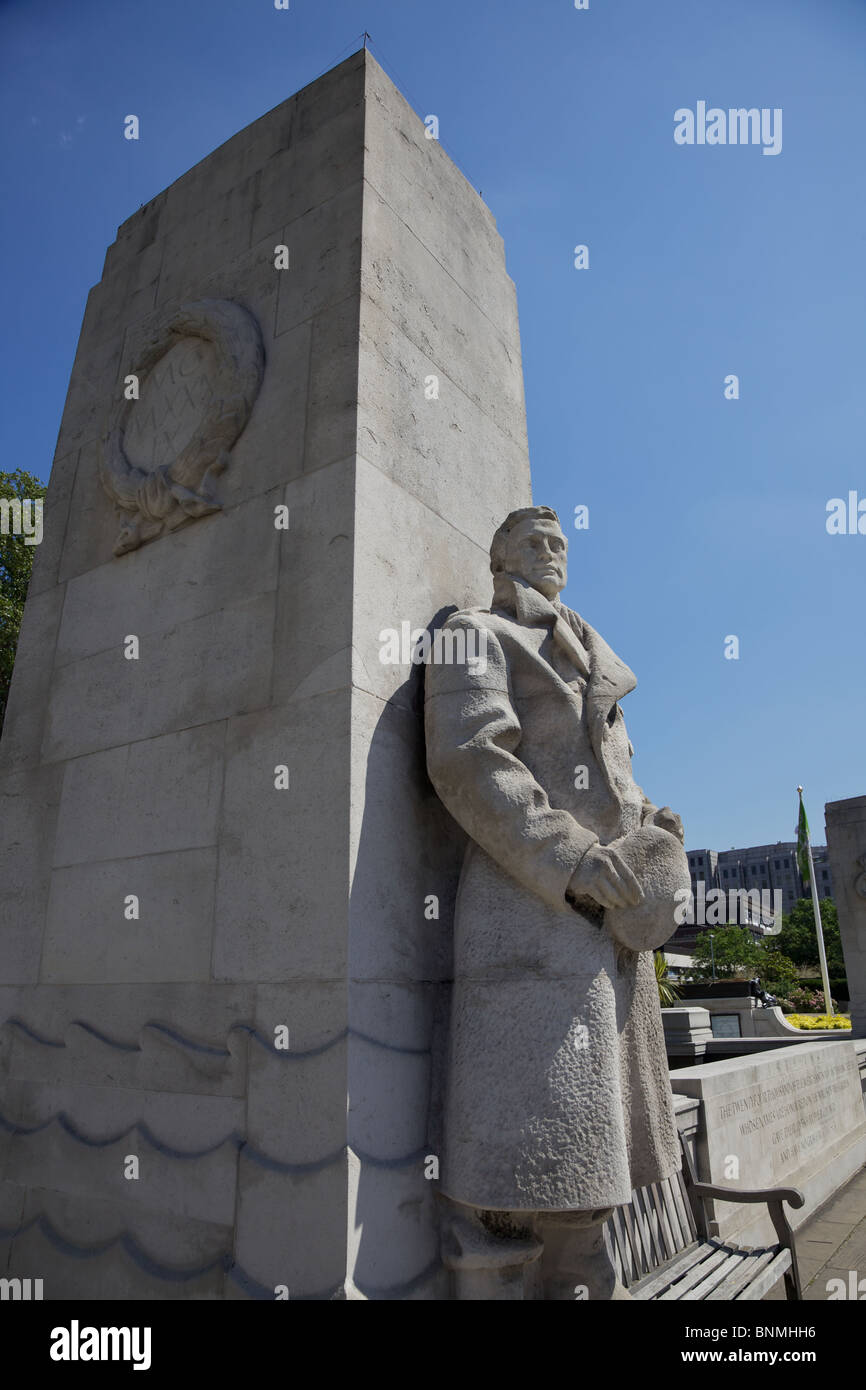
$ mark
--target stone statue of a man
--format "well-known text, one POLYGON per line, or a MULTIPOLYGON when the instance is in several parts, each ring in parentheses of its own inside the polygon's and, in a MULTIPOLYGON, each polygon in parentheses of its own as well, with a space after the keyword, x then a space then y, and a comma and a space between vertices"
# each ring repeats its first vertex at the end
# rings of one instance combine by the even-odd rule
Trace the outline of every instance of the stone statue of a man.
MULTIPOLYGON (((495 590, 491 609, 455 612, 444 626, 466 640, 447 649, 475 653, 475 661, 434 660, 428 667, 425 715, 429 775, 444 804, 470 837, 457 898, 441 1192, 448 1198, 443 1245, 445 1262, 456 1271, 458 1298, 605 1298, 623 1296, 603 1247, 603 1224, 613 1207, 629 1203, 632 1189, 672 1175, 680 1161, 651 950, 632 949, 613 934, 613 924, 638 915, 654 881, 645 853, 629 853, 650 837, 689 885, 679 817, 650 803, 632 777, 630 743, 618 701, 636 686, 635 676, 588 624, 558 601, 566 580, 566 541, 554 511, 536 506, 511 513, 495 534, 490 554, 495 590)), ((674 902, 653 906, 664 915, 661 941, 674 931, 674 902)))

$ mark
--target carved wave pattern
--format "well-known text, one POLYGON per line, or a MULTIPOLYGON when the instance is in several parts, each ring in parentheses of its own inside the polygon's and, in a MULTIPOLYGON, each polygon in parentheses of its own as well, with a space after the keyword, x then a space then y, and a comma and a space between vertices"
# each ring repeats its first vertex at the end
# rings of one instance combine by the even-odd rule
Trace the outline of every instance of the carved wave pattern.
POLYGON ((59 1112, 38 1124, 30 1126, 11 1120, 0 1112, 0 1129, 14 1137, 28 1137, 40 1133, 55 1123, 75 1141, 89 1148, 106 1148, 135 1133, 160 1155, 177 1160, 197 1160, 210 1156, 229 1144, 259 1166, 269 1171, 296 1176, 319 1172, 344 1158, 350 1148, 360 1161, 374 1167, 389 1169, 401 1168, 422 1160, 426 1152, 426 1145, 411 1154, 394 1159, 382 1159, 357 1150, 353 1146, 343 1145, 332 1153, 317 1160, 302 1164, 288 1163, 270 1156, 257 1149, 243 1136, 234 1131, 215 1143, 202 1149, 184 1150, 176 1148, 153 1133, 144 1121, 135 1122, 113 1135, 97 1137, 85 1134, 65 1112, 59 1112))
MULTIPOLYGON (((277 1061, 294 1062, 321 1055, 344 1040, 352 1038, 397 1054, 420 1056, 430 1055, 430 1048, 416 1048, 387 1042, 355 1029, 345 1028, 315 1048, 296 1051, 275 1049, 271 1040, 250 1025, 235 1023, 227 1030, 227 1037, 236 1032, 247 1035, 277 1061)), ((232 1054, 228 1047, 210 1043, 205 1043, 189 1038, 173 1027, 157 1021, 149 1021, 142 1026, 141 1034, 150 1028, 178 1045, 191 1051, 230 1059, 232 1054)), ((141 1042, 131 1043, 113 1038, 84 1020, 72 1020, 67 1028, 79 1027, 108 1047, 131 1053, 143 1051, 141 1042)), ((58 1040, 45 1037, 18 1017, 9 1017, 0 1027, 15 1027, 37 1044, 54 1048, 63 1048, 67 1046, 65 1039, 58 1040)))
MULTIPOLYGON (((274 1302, 274 1289, 257 1282, 226 1250, 205 1264, 183 1268, 171 1267, 156 1259, 126 1231, 89 1246, 72 1241, 56 1228, 43 1212, 14 1228, 0 1228, 0 1241, 15 1239, 35 1227, 58 1253, 76 1259, 97 1258, 118 1246, 132 1263, 149 1276, 167 1283, 191 1283, 208 1275, 218 1268, 252 1300, 274 1302)), ((372 1300, 404 1297, 421 1288, 441 1271, 441 1262, 437 1259, 411 1279, 387 1288, 358 1284, 354 1285, 364 1297, 372 1300)), ((342 1292, 340 1284, 325 1289, 302 1293, 290 1293, 291 1301, 320 1301, 337 1299, 342 1292)))
MULTIPOLYGON (((233 1131, 214 1144, 195 1150, 179 1149, 153 1133, 144 1121, 137 1121, 112 1135, 94 1136, 87 1134, 63 1111, 35 1125, 23 1125, 0 1113, 0 1129, 13 1137, 29 1137, 57 1124, 73 1141, 90 1148, 105 1148, 135 1134, 163 1157, 178 1161, 192 1161, 210 1156, 228 1144, 262 1169, 294 1177, 318 1173, 353 1154, 363 1165, 394 1171, 424 1161, 426 1146, 397 1158, 383 1159, 347 1144, 315 1161, 301 1164, 286 1163, 255 1148, 243 1135, 233 1131)), ((0 1241, 13 1240, 35 1226, 58 1252, 76 1258, 94 1258, 118 1246, 137 1267, 152 1277, 171 1283, 190 1282, 206 1277, 218 1267, 251 1299, 273 1301, 274 1291, 260 1284, 225 1252, 203 1265, 179 1269, 155 1260, 127 1231, 87 1247, 66 1238, 42 1212, 14 1229, 0 1228, 0 1241)), ((237 1032, 259 1045, 273 1061, 296 1063, 321 1055, 347 1039, 355 1039, 399 1055, 430 1056, 430 1048, 417 1048, 389 1043, 355 1029, 345 1028, 318 1046, 302 1051, 277 1051, 270 1039, 248 1024, 232 1024, 225 1037, 237 1032)), ((152 1020, 143 1025, 139 1036, 145 1039, 149 1029, 189 1052, 227 1059, 233 1058, 229 1046, 196 1040, 159 1021, 152 1020)), ((354 1282, 359 1293, 366 1299, 397 1299, 413 1294, 441 1272, 441 1261, 437 1259, 407 1281, 385 1288, 354 1282)), ((141 1053, 144 1049, 143 1043, 114 1038, 85 1020, 72 1020, 66 1029, 79 1028, 107 1048, 126 1053, 141 1053)), ((45 1036, 19 1017, 9 1017, 0 1028, 14 1028, 36 1045, 53 1049, 66 1049, 68 1041, 45 1036)), ((342 1289, 338 1287, 291 1296, 296 1301, 316 1301, 340 1298, 342 1289)))
MULTIPOLYGON (((0 1240, 12 1240, 36 1227, 58 1253, 76 1259, 97 1258, 118 1246, 130 1261, 149 1276, 168 1283, 190 1283, 205 1277, 218 1268, 252 1299, 274 1301, 274 1290, 260 1284, 237 1263, 229 1252, 223 1252, 205 1264, 180 1268, 168 1266, 152 1257, 127 1231, 89 1246, 71 1241, 57 1229, 43 1212, 13 1229, 0 1228, 0 1240)), ((296 1295, 295 1301, 306 1301, 333 1298, 337 1289, 296 1295)))

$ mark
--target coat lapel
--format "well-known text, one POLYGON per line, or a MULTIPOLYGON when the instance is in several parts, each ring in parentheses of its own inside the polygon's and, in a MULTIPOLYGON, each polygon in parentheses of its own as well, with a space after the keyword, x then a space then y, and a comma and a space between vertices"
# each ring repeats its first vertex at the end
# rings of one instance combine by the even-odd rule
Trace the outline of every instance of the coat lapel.
POLYGON ((519 623, 529 626, 554 622, 557 616, 563 617, 580 641, 590 657, 590 671, 585 697, 585 712, 590 743, 599 765, 608 777, 604 751, 604 733, 610 711, 617 701, 636 687, 637 679, 633 672, 613 651, 599 634, 575 612, 560 604, 556 607, 524 581, 512 575, 496 575, 494 591, 494 606, 512 612, 519 623))
POLYGON ((590 676, 586 694, 586 714, 588 731, 592 747, 600 766, 607 772, 603 751, 604 733, 610 711, 617 701, 636 687, 637 680, 633 672, 613 651, 596 631, 569 610, 564 610, 581 624, 584 644, 590 656, 590 676))

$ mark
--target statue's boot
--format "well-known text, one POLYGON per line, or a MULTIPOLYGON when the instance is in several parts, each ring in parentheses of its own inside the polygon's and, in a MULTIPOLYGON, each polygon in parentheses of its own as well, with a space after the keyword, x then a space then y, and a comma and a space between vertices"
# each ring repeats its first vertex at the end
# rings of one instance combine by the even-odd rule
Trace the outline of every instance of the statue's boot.
POLYGON ((527 1267, 539 1258, 542 1252, 542 1243, 529 1229, 516 1223, 508 1213, 487 1212, 465 1205, 448 1202, 442 1228, 442 1256, 444 1265, 455 1273, 455 1297, 459 1300, 521 1300, 525 1298, 525 1275, 527 1267))
POLYGON ((535 1227, 543 1242, 541 1265, 541 1296, 544 1300, 593 1301, 630 1300, 631 1296, 618 1279, 614 1263, 605 1245, 604 1228, 612 1209, 575 1212, 539 1212, 535 1227))

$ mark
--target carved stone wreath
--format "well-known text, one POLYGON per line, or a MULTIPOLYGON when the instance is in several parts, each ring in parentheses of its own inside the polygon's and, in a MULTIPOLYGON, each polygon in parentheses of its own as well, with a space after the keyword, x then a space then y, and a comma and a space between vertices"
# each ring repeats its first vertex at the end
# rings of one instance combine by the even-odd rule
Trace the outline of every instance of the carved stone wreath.
MULTIPOLYGON (((113 551, 119 556, 198 517, 217 511, 221 506, 211 491, 212 481, 227 467, 230 451, 246 424, 262 382, 263 350, 259 327, 253 316, 241 306, 226 300, 205 299, 184 305, 154 329, 137 354, 137 363, 126 372, 140 378, 139 400, 121 399, 111 411, 105 430, 100 475, 106 493, 116 505, 122 526, 113 551), (187 387, 183 409, 187 438, 177 440, 177 452, 172 456, 171 432, 166 429, 154 444, 154 466, 151 471, 130 461, 125 445, 127 432, 132 430, 136 408, 141 406, 149 381, 155 382, 154 369, 185 343, 192 348, 199 377, 199 399, 193 399, 187 387)), ((174 383, 174 373, 169 362, 163 373, 174 383)))

